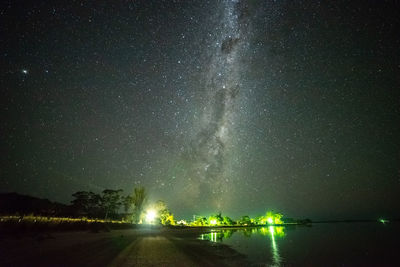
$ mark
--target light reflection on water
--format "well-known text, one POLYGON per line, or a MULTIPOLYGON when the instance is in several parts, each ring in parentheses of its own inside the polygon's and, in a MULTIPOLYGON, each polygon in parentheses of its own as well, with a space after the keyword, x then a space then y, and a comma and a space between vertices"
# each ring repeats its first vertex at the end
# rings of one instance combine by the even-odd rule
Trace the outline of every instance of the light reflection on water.
POLYGON ((228 245, 237 251, 247 256, 249 260, 259 266, 344 266, 400 266, 400 259, 398 255, 398 245, 400 233, 400 223, 382 223, 368 222, 366 223, 331 223, 315 224, 311 226, 291 226, 279 227, 275 226, 240 228, 216 228, 207 234, 203 234, 198 238, 215 242, 221 242, 228 245))
POLYGON ((278 248, 276 244, 275 237, 275 231, 274 226, 269 226, 269 231, 271 239, 271 244, 273 259, 273 265, 276 266, 280 266, 280 263, 281 261, 278 248))
POLYGON ((271 263, 272 266, 280 266, 282 259, 279 253, 279 250, 276 239, 285 237, 284 227, 270 226, 266 227, 248 228, 243 228, 221 229, 211 230, 211 233, 203 234, 199 237, 202 240, 207 240, 213 242, 221 242, 232 237, 232 235, 236 233, 241 234, 246 237, 250 237, 253 235, 260 235, 264 237, 268 237, 270 244, 270 250, 272 262, 271 263))

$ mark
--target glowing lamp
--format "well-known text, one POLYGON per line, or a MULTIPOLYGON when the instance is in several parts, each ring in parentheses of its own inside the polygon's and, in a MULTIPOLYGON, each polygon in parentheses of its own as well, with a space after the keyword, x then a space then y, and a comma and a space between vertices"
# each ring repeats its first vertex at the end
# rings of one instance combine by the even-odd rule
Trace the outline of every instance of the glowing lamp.
POLYGON ((156 217, 157 214, 156 213, 154 210, 149 210, 148 212, 147 210, 146 217, 146 222, 148 223, 152 223, 156 217))

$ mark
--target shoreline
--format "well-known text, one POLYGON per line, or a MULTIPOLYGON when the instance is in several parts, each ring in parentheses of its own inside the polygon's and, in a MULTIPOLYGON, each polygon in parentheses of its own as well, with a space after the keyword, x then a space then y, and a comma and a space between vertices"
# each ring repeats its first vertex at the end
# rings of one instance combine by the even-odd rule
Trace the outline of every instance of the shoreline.
POLYGON ((2 238, 0 246, 0 265, 5 266, 37 265, 44 266, 132 266, 156 266, 160 265, 165 266, 247 266, 251 264, 245 255, 239 253, 227 245, 198 239, 201 234, 207 233, 209 229, 181 229, 145 227, 138 229, 113 230, 106 232, 99 232, 95 233, 87 231, 34 233, 16 237, 10 236, 2 238))

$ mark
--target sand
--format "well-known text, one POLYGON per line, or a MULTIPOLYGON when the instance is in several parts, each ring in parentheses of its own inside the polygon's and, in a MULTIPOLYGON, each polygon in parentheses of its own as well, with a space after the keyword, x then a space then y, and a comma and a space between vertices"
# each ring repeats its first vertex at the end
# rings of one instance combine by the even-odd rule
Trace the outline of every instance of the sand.
POLYGON ((208 230, 200 229, 177 229, 155 228, 142 228, 126 230, 114 230, 107 232, 92 233, 88 232, 34 233, 22 236, 3 236, 0 240, 0 266, 245 266, 249 264, 245 256, 225 245, 197 239, 200 233, 208 230))

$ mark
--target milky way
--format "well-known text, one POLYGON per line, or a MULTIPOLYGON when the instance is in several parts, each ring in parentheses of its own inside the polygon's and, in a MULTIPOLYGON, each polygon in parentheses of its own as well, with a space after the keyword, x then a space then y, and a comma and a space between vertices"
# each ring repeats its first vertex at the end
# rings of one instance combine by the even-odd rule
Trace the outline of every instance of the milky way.
POLYGON ((206 100, 202 112, 201 118, 195 122, 195 127, 198 131, 182 156, 189 160, 188 169, 185 178, 187 182, 186 191, 192 196, 199 196, 212 191, 211 204, 215 209, 221 208, 221 203, 230 197, 229 190, 233 190, 231 177, 227 176, 227 167, 233 163, 229 161, 235 151, 232 147, 232 139, 235 135, 234 127, 236 114, 238 110, 237 103, 243 90, 241 82, 241 70, 243 66, 241 58, 248 46, 247 34, 249 29, 249 23, 247 19, 247 7, 243 2, 235 1, 225 1, 222 7, 223 11, 220 20, 217 34, 207 72, 204 78, 206 100))

